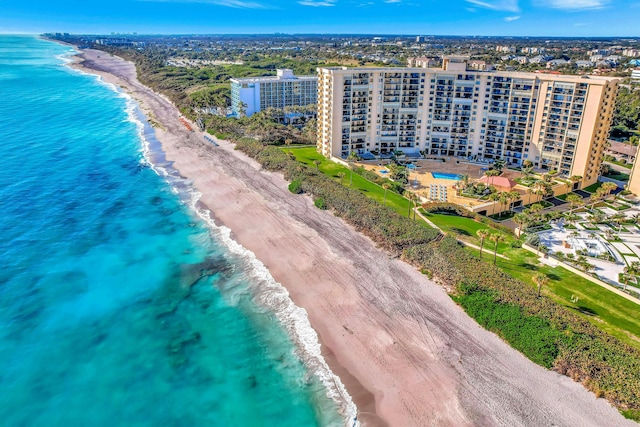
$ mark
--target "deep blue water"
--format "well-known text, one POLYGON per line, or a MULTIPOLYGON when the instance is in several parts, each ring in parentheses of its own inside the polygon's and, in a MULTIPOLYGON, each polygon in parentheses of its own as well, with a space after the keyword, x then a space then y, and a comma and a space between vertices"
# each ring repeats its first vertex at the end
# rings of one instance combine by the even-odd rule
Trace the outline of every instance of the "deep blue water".
POLYGON ((149 167, 131 101, 94 78, 66 68, 60 55, 69 53, 69 48, 30 37, 0 36, 0 260, 0 423, 4 426, 306 426, 341 424, 337 410, 318 377, 311 374, 300 359, 306 357, 287 332, 299 316, 251 256, 234 247, 222 231, 205 223, 189 206, 192 196, 170 170, 149 167), (272 294, 285 313, 279 321, 273 310, 256 302, 269 302, 272 294))

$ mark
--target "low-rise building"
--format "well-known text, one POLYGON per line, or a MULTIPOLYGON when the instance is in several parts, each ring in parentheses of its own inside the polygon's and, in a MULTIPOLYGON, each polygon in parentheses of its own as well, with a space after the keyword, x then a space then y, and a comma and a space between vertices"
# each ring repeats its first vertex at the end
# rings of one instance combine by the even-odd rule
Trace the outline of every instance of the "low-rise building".
POLYGON ((633 145, 627 144, 620 142, 609 140, 605 153, 614 157, 619 160, 624 160, 628 163, 633 163, 635 160, 638 147, 633 145))
POLYGON ((407 63, 408 67, 425 68, 429 68, 436 67, 440 61, 440 57, 415 57, 407 59, 407 63))

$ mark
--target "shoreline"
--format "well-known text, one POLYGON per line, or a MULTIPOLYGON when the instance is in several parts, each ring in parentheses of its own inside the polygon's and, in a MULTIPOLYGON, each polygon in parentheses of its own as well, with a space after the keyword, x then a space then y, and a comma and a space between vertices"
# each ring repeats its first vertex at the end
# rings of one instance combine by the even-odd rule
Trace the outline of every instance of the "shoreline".
POLYGON ((231 230, 233 240, 254 253, 275 280, 283 285, 296 305, 304 309, 321 342, 325 359, 334 373, 339 376, 358 407, 360 421, 365 425, 547 425, 553 422, 570 425, 633 425, 608 404, 569 379, 533 364, 494 335, 482 329, 453 303, 441 288, 401 261, 392 260, 369 240, 329 213, 317 210, 308 197, 289 194, 283 176, 263 171, 256 162, 233 150, 232 145, 222 140, 217 148, 202 141, 201 133, 190 134, 178 120, 178 112, 166 98, 137 82, 133 64, 99 51, 81 51, 84 62, 73 66, 91 74, 96 74, 130 94, 147 118, 164 126, 154 129, 169 162, 202 193, 200 202, 209 209, 218 222, 231 230))
MULTIPOLYGON (((343 376, 349 378, 349 388, 356 392, 361 402, 370 410, 376 409, 370 406, 374 396, 368 396, 368 390, 364 390, 355 378, 349 376, 348 372, 343 370, 343 375, 336 375, 326 359, 335 360, 334 356, 322 342, 310 324, 306 311, 294 305, 286 289, 272 278, 264 265, 247 249, 242 246, 233 239, 233 231, 216 221, 214 214, 197 195, 189 194, 180 196, 198 218, 206 223, 231 252, 248 260, 254 274, 259 276, 261 281, 266 281, 269 285, 271 295, 275 294, 282 303, 281 311, 264 301, 258 303, 259 295, 253 295, 254 302, 273 311, 278 319, 282 328, 286 331, 295 347, 295 352, 308 369, 310 375, 314 376, 323 384, 327 398, 333 401, 344 421, 344 426, 354 427, 360 424, 357 418, 358 411, 345 387, 343 376)), ((173 162, 167 159, 162 142, 157 137, 148 115, 151 111, 143 111, 142 106, 144 101, 136 98, 119 86, 121 80, 110 74, 82 66, 80 57, 81 53, 75 46, 62 43, 75 49, 76 53, 65 57, 66 65, 78 72, 98 78, 99 83, 126 97, 128 105, 131 109, 130 116, 138 128, 138 134, 143 143, 144 156, 156 172, 163 178, 173 177, 169 183, 172 187, 177 181, 184 181, 181 185, 188 187, 193 191, 198 191, 186 178, 181 176, 179 170, 173 167, 173 162)), ((365 425, 374 425, 387 426, 384 422, 365 425)), ((176 189, 180 194, 182 190, 176 189)))

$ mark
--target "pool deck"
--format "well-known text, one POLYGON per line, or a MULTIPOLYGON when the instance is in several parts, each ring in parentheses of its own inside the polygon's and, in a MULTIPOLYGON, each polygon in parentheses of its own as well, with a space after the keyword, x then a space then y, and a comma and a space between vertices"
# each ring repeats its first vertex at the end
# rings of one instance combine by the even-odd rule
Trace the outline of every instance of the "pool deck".
MULTIPOLYGON (((417 166, 415 169, 409 169, 409 177, 410 185, 408 189, 413 192, 426 199, 430 199, 429 193, 431 184, 443 185, 447 187, 447 201, 459 204, 463 206, 471 207, 485 203, 480 201, 464 197, 457 196, 454 187, 459 180, 433 178, 431 172, 461 175, 468 175, 471 181, 481 178, 484 174, 483 168, 487 168, 487 165, 481 164, 473 164, 453 157, 451 158, 446 158, 445 162, 434 160, 412 160, 412 163, 417 166)), ((362 165, 367 169, 375 172, 379 175, 387 178, 389 174, 381 173, 380 170, 388 170, 385 166, 392 162, 389 160, 368 161, 358 162, 358 165, 362 165)))

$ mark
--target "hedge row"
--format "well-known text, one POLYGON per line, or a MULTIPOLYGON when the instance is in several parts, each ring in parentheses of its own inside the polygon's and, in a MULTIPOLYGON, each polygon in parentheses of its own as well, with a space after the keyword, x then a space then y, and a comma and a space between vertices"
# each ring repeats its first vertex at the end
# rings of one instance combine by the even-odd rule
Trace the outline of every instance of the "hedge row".
POLYGON ((453 291, 459 303, 481 324, 500 335, 513 346, 535 362, 569 376, 620 408, 626 416, 635 417, 640 414, 640 352, 602 331, 565 307, 546 298, 538 298, 533 288, 474 256, 450 236, 440 240, 438 231, 426 228, 355 190, 342 185, 312 168, 297 162, 281 150, 246 138, 237 138, 236 147, 259 161, 265 169, 283 172, 287 180, 299 182, 303 191, 323 200, 326 207, 350 223, 382 247, 401 256, 406 261, 417 267, 453 291))

